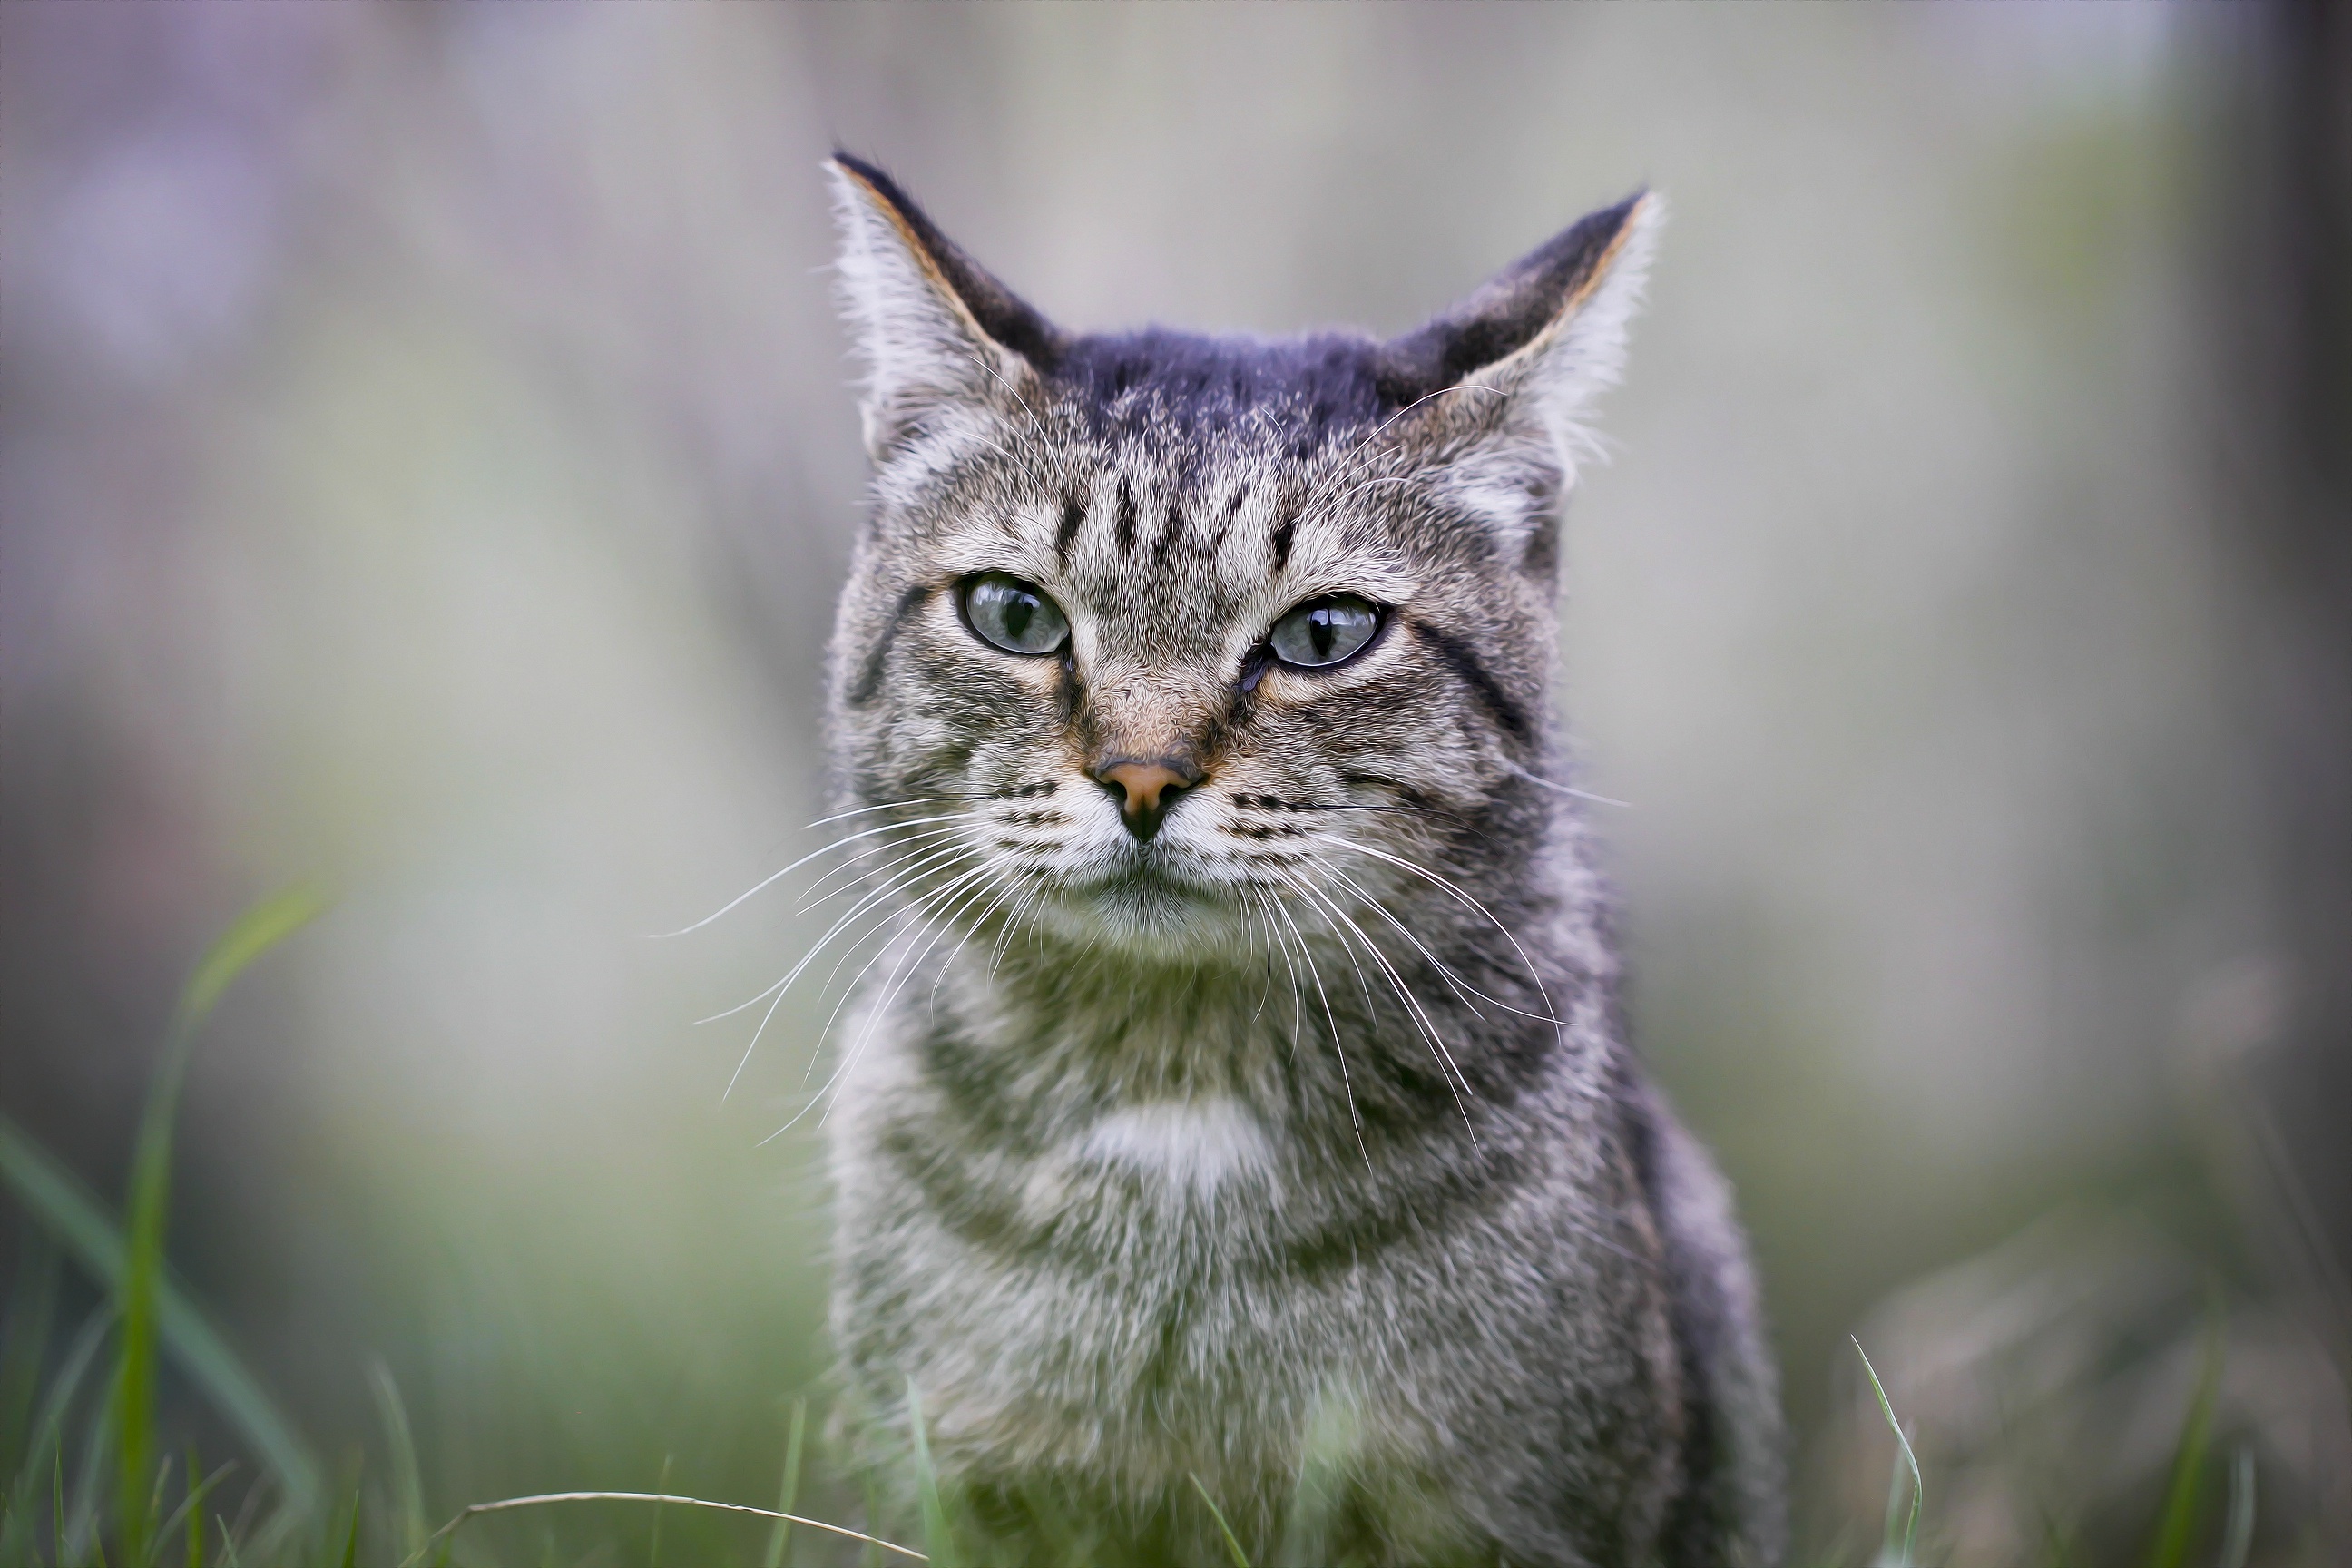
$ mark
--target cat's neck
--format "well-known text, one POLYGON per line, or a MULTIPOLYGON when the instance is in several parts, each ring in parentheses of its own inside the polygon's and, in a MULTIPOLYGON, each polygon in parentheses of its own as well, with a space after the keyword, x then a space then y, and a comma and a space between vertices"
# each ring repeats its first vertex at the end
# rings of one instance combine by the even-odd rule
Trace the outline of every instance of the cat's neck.
POLYGON ((1449 943, 1435 926, 1423 946, 1313 943, 1301 934, 1256 951, 1189 963, 1143 963, 1081 944, 1033 943, 984 953, 967 948, 922 981, 905 1023, 917 1064, 968 1118, 1000 1128, 1008 1142, 1045 1144, 1117 1118, 1188 1116, 1206 1126, 1238 1118, 1278 1136, 1348 1151, 1455 1137, 1507 1103, 1560 1045, 1549 999, 1517 943, 1489 930, 1486 942, 1458 929, 1449 943))

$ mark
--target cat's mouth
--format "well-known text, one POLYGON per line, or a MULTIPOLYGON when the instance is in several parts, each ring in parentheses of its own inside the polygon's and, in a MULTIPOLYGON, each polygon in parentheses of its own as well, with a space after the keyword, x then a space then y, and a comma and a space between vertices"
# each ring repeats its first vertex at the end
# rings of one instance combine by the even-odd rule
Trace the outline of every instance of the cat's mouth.
POLYGON ((1073 892, 1101 899, 1132 900, 1177 900, 1193 903, 1221 902, 1228 890, 1213 882, 1185 873, 1170 857, 1147 850, 1124 858, 1119 864, 1083 882, 1073 885, 1073 892))
POLYGON ((1052 903, 1069 934, 1165 955, 1172 945, 1186 951, 1223 948, 1237 939, 1240 903, 1234 887, 1191 872, 1172 857, 1147 852, 1121 858, 1120 862, 1086 877, 1063 882, 1052 903))

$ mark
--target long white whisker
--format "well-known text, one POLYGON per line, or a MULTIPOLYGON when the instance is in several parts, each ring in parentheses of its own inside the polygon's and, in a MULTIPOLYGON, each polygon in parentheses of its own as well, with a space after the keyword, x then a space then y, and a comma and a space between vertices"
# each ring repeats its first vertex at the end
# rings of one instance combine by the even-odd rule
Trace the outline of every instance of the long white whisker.
POLYGON ((1478 1138, 1464 1101, 1465 1094, 1474 1094, 1456 1058, 1397 970, 1356 922, 1339 908, 1335 901, 1303 884, 1297 884, 1302 894, 1318 900, 1356 934, 1407 1008, 1408 1014, 1441 1067, 1441 1078, 1445 1079, 1475 1147, 1478 1138))
POLYGON ((1316 857, 1317 864, 1349 888, 1363 904, 1374 910, 1402 935, 1436 969, 1448 986, 1480 1017, 1486 1016, 1476 1005, 1480 1000, 1510 1014, 1559 1026, 1561 1021, 1552 1015, 1532 1013, 1488 994, 1474 985, 1428 947, 1424 942, 1364 887, 1336 864, 1322 857, 1316 857))
MULTIPOLYGON (((889 929, 894 921, 903 923, 927 908, 940 889, 935 888, 884 915, 882 919, 845 944, 819 990, 820 999, 831 990, 844 966, 863 944, 889 929)), ((925 865, 914 868, 883 891, 887 893, 917 883, 925 876, 953 873, 955 868, 977 855, 985 854, 979 845, 954 846, 952 853, 942 851, 927 856, 925 865)), ((834 1009, 835 1016, 856 992, 856 984, 872 963, 871 959, 843 992, 834 1009)), ((887 951, 887 943, 875 956, 887 951)))
MULTIPOLYGON (((981 889, 955 910, 941 909, 925 923, 923 931, 931 933, 919 952, 911 959, 895 967, 880 1001, 868 1016, 865 1026, 832 1077, 819 1089, 816 1100, 822 1101, 827 1093, 853 1067, 899 991, 945 934, 947 925, 961 909, 987 891, 986 875, 1001 862, 1001 857, 992 857, 958 878, 955 887, 978 882, 981 889)), ((829 1110, 819 1117, 820 1127, 829 1115, 829 1110)), ((793 1119, 796 1122, 806 1108, 793 1119)), ((788 1121, 779 1133, 793 1124, 788 1121)))
POLYGON ((1313 889, 1287 871, 1277 870, 1276 875, 1317 907, 1318 916, 1340 942, 1343 955, 1347 957, 1357 976, 1366 1005, 1368 1017, 1377 1016, 1377 1010, 1370 988, 1346 935, 1319 907, 1328 900, 1320 898, 1313 889))
POLYGON ((813 828, 853 817, 870 814, 874 812, 948 801, 973 801, 992 798, 985 795, 943 795, 927 797, 914 797, 900 801, 889 801, 842 812, 820 818, 804 826, 808 828, 813 828))
POLYGON ((951 813, 906 823, 889 823, 840 838, 802 858, 766 878, 711 914, 677 931, 654 934, 656 940, 665 940, 690 933, 710 924, 793 870, 846 844, 878 834, 903 827, 921 826, 929 823, 979 816, 980 813, 951 813))
POLYGON ((908 858, 927 852, 922 847, 961 835, 967 830, 958 824, 932 829, 863 849, 804 889, 803 901, 794 912, 802 915, 905 862, 908 858), (856 873, 841 887, 819 895, 816 890, 835 878, 852 872, 860 861, 902 850, 907 853, 856 873))
MULTIPOLYGON (((788 989, 845 927, 923 870, 919 867, 874 892, 839 917, 816 942, 771 990, 773 997, 722 1093, 722 1101, 730 1097, 788 989)), ((732 1016, 772 994, 763 991, 762 995, 715 1017, 732 1016)), ((947 857, 958 852, 957 847, 951 846, 934 854, 947 857)))
POLYGON ((1570 786, 1544 777, 1513 762, 1509 765, 1513 771, 1528 781, 1542 786, 1581 800, 1624 809, 1634 809, 1633 803, 1570 786))
MULTIPOLYGON (((1045 884, 1042 878, 1033 878, 1019 901, 1009 915, 993 948, 989 972, 991 982, 994 980, 1009 945, 1026 915, 1045 897, 1045 884)), ((1013 870, 1016 876, 1024 874, 1017 865, 1013 870)))
POLYGON ((1290 956, 1290 948, 1276 924, 1272 898, 1278 896, 1261 890, 1257 896, 1266 916, 1268 933, 1278 945, 1281 957, 1289 974, 1294 1002, 1294 1020, 1291 1034, 1292 1049, 1295 1056, 1301 1020, 1301 995, 1297 970, 1290 956))
POLYGON ((1368 855, 1411 872, 1447 892, 1465 907, 1481 915, 1509 941, 1534 983, 1546 1008, 1547 1021, 1558 1026, 1565 1026, 1549 995, 1539 972, 1517 938, 1485 904, 1444 878, 1411 861, 1371 847, 1323 831, 1311 836, 1343 848, 1368 855))
MULTIPOLYGON (((866 962, 837 1002, 818 1034, 816 1045, 802 1079, 803 1089, 822 1053, 824 1039, 830 1033, 843 1008, 856 995, 858 984, 871 969, 892 951, 890 943, 887 942, 866 962)), ((960 874, 943 887, 925 895, 915 903, 892 912, 877 930, 887 929, 890 921, 927 910, 935 912, 942 908, 949 898, 982 868, 976 868, 960 874)), ((783 1134, 821 1100, 848 1068, 851 1060, 845 1057, 803 1107, 783 1124, 761 1141, 761 1146, 783 1134)), ((919 931, 929 929, 929 922, 927 919, 919 931)), ((892 973, 894 976, 899 972, 895 966, 892 973)))
MULTIPOLYGON (((829 989, 859 945, 887 930, 895 921, 902 931, 926 914, 942 907, 965 879, 961 875, 893 912, 847 947, 828 975, 819 995, 829 989)), ((825 1040, 844 1010, 856 996, 866 973, 892 951, 887 940, 866 962, 843 989, 817 1035, 818 1051, 813 1052, 801 1086, 805 1089, 825 1040)))
POLYGON ((967 923, 965 932, 942 962, 936 974, 928 1000, 928 1005, 935 1020, 939 986, 971 938, 996 910, 1023 889, 1018 882, 1005 882, 1000 894, 967 923))
MULTIPOLYGON (((694 1021, 697 1026, 722 1020, 745 1011, 769 997, 772 993, 788 986, 843 928, 897 888, 904 886, 908 879, 919 874, 924 868, 919 865, 868 894, 835 921, 786 975, 751 998, 732 1007, 694 1021)), ((924 853, 926 862, 951 850, 954 847, 950 845, 947 850, 934 849, 924 853)))
POLYGON ((1342 1075, 1344 1094, 1361 1154, 1369 1173, 1372 1169, 1363 1135, 1361 1121, 1352 1093, 1352 1081, 1337 1023, 1310 948, 1286 910, 1282 910, 1277 900, 1277 908, 1297 941, 1327 1016, 1336 1054, 1342 1075))
POLYGON ((1244 908, 1249 915, 1253 955, 1260 959, 1265 976, 1260 1001, 1253 1014, 1252 1024, 1255 1024, 1262 1016, 1270 995, 1273 974, 1272 963, 1271 920, 1265 915, 1261 894, 1244 908), (1261 922, 1265 924, 1267 933, 1266 939, 1262 943, 1258 934, 1261 922))

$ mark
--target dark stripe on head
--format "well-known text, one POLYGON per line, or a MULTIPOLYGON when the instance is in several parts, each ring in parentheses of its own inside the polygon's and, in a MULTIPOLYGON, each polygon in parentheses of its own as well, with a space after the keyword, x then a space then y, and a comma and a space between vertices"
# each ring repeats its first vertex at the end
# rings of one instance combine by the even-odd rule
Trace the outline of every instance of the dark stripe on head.
POLYGON ((1084 505, 1076 496, 1072 496, 1065 499, 1055 540, 1056 557, 1066 565, 1084 517, 1084 505))
POLYGON ((1247 486, 1236 486, 1234 495, 1224 510, 1218 524, 1213 548, 1221 552, 1248 493, 1247 486))
POLYGON ((1293 545, 1297 520, 1295 514, 1286 511, 1280 519, 1272 537, 1273 559, 1273 570, 1278 573, 1286 567, 1293 545))
POLYGON ((1466 644, 1446 632, 1417 618, 1401 616, 1421 640, 1472 690, 1495 721, 1516 740, 1524 742, 1533 739, 1533 726, 1527 713, 1498 684, 1466 644))
POLYGON ((1118 486, 1114 515, 1114 531, 1116 542, 1121 550, 1131 549, 1134 542, 1136 520, 1136 506, 1129 481, 1122 477, 1118 486))
POLYGON ((1153 557, 1155 565, 1163 564, 1184 527, 1184 519, 1179 503, 1171 499, 1167 508, 1160 531, 1154 545, 1153 557))
POLYGON ((930 585, 919 584, 904 591, 888 622, 867 652, 856 679, 845 698, 850 707, 863 707, 870 703, 878 692, 889 647, 898 635, 925 604, 932 591, 930 585))

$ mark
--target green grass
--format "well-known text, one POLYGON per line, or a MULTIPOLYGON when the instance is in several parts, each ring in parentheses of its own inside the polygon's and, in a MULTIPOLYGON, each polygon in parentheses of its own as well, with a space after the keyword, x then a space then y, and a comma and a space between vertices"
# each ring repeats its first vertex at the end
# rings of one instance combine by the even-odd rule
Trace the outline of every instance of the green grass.
POLYGON ((1924 1503, 1925 1487, 1915 1453, 1883 1384, 1856 1337, 1853 1342, 1868 1377, 1881 1412, 1896 1442, 1899 1460, 1892 1474, 1883 1544, 1877 1562, 1878 1568, 1915 1568, 1919 1516, 1924 1503), (1907 1494, 1908 1512, 1902 1507, 1907 1494))
MULTIPOLYGON (((661 1562, 665 1519, 732 1518, 768 1528, 719 1552, 725 1561, 782 1568, 803 1549, 857 1553, 858 1560, 961 1563, 966 1555, 955 1500, 942 1491, 918 1392, 908 1388, 911 1487, 867 1490, 912 1497, 912 1518, 894 1521, 870 1504, 869 1533, 796 1512, 809 1473, 806 1401, 791 1404, 775 1507, 761 1508, 671 1493, 667 1463, 652 1491, 577 1490, 475 1501, 436 1516, 409 1409, 389 1366, 368 1366, 381 1453, 372 1470, 353 1460, 332 1471, 173 1277, 166 1259, 173 1126, 192 1051, 214 1005, 243 971, 320 912, 318 900, 298 890, 263 901, 234 924, 200 963, 182 995, 145 1097, 122 1213, 114 1214, 20 1128, 0 1118, 0 1180, 35 1225, 0 1341, 0 1568, 476 1568, 509 1560, 474 1521, 637 1510, 646 1521, 643 1558, 615 1556, 611 1534, 581 1563, 661 1562), (193 1447, 171 1451, 159 1387, 168 1362, 237 1438, 240 1458, 208 1468, 193 1447), (98 1305, 77 1328, 59 1322, 68 1259, 101 1292, 98 1305), (894 1524, 920 1531, 923 1551, 880 1538, 894 1524)), ((2249 1568, 2256 1535, 2255 1466, 2249 1449, 2231 1455, 2218 1553, 2202 1555, 2216 1472, 2215 1436, 2224 1344, 2217 1312, 2208 1323, 2195 1386, 2160 1499, 2131 1568, 2249 1568)), ((1923 1467, 1889 1394, 1857 1340, 1854 1346, 1896 1450, 1876 1568, 1916 1568, 1937 1560, 1923 1467)), ((1315 1525, 1344 1481, 1336 1460, 1312 1457, 1301 1474, 1279 1560, 1315 1563, 1315 1525)), ((1250 1568, 1250 1556, 1199 1478, 1192 1480, 1234 1568, 1250 1568)), ((1344 1451, 1349 1410, 1336 1406, 1318 1422, 1315 1450, 1344 1451)), ((2054 1531, 2042 1561, 2051 1568, 2084 1562, 2054 1531)), ((705 1538, 670 1546, 673 1562, 711 1562, 705 1538)), ((1073 1561, 1088 1561, 1087 1521, 1068 1521, 1073 1561)), ((1849 1560, 1835 1552, 1807 1559, 1820 1568, 1843 1568, 1849 1560)), ((551 1530, 533 1561, 558 1563, 551 1530)))

